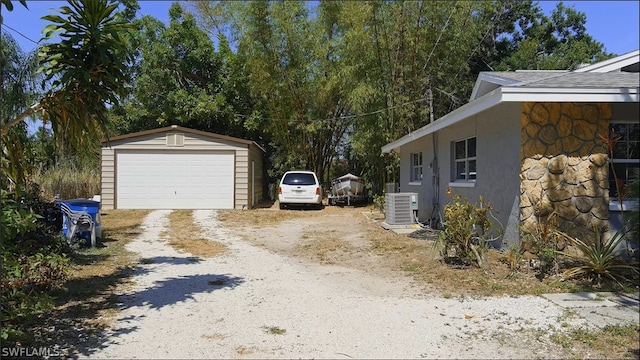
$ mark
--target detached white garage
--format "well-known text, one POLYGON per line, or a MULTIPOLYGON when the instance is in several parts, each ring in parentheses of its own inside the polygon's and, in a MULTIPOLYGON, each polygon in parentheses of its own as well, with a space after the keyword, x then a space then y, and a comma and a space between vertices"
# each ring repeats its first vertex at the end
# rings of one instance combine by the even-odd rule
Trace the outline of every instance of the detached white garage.
POLYGON ((101 153, 102 209, 232 209, 252 208, 261 200, 263 192, 263 160, 264 150, 252 141, 175 126, 114 137, 103 143, 101 153))

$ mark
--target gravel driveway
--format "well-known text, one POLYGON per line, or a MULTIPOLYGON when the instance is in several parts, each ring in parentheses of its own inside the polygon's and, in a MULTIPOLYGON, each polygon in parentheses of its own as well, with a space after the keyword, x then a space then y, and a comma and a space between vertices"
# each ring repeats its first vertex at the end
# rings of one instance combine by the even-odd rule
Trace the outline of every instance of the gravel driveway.
POLYGON ((160 236, 167 224, 169 211, 160 210, 150 213, 143 223, 143 233, 127 247, 140 254, 142 258, 139 272, 133 277, 134 285, 121 294, 121 312, 105 345, 90 357, 97 358, 421 358, 537 358, 563 357, 557 346, 540 336, 534 341, 529 329, 544 333, 551 328, 558 330, 562 324, 573 326, 590 326, 583 318, 567 315, 564 309, 541 297, 528 296, 491 298, 442 298, 426 295, 405 278, 385 278, 358 270, 331 265, 310 264, 252 245, 220 226, 213 210, 194 211, 194 220, 202 226, 205 237, 225 243, 230 250, 224 255, 209 259, 201 259, 173 250, 160 236))

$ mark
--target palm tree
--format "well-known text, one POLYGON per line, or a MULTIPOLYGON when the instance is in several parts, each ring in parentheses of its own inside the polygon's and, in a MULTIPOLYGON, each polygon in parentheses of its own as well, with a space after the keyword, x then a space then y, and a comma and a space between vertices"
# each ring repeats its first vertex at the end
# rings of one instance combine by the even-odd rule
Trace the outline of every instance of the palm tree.
MULTIPOLYGON (((3 113, 1 130, 4 152, 11 153, 13 149, 9 138, 13 128, 24 123, 24 119, 38 117, 50 124, 55 137, 64 140, 64 144, 75 149, 80 148, 89 141, 105 133, 108 107, 117 104, 120 97, 124 95, 125 87, 128 80, 127 66, 133 60, 123 34, 133 27, 117 14, 119 3, 112 0, 68 0, 69 6, 64 6, 59 9, 60 15, 49 15, 42 18, 51 22, 43 31, 47 40, 59 37, 59 43, 44 45, 37 54, 42 65, 38 71, 44 75, 43 86, 49 88, 39 100, 19 113, 3 113)), ((1 166, 16 167, 15 161, 19 161, 20 154, 7 155, 8 163, 1 166)), ((22 183, 19 171, 12 180, 15 185, 22 183)), ((4 0, 1 3, 10 10, 4 0)))
MULTIPOLYGON (((3 31, 0 38, 0 75, 2 86, 0 90, 0 96, 2 100, 0 104, 0 121, 5 125, 11 119, 23 112, 32 103, 38 98, 36 73, 39 66, 39 62, 35 52, 24 53, 11 35, 3 31)), ((20 187, 29 172, 29 168, 23 160, 24 156, 23 146, 26 142, 27 134, 26 123, 22 122, 2 133, 2 167, 3 179, 8 188, 20 187)))

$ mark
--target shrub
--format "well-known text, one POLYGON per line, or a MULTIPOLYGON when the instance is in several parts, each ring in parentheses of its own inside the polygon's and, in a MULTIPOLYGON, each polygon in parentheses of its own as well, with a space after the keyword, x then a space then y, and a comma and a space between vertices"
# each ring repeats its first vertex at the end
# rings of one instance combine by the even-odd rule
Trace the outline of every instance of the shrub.
POLYGON ((516 244, 511 244, 506 251, 506 254, 500 258, 500 261, 507 265, 512 272, 516 272, 520 269, 520 265, 524 257, 523 253, 520 247, 516 244))
MULTIPOLYGON (((440 250, 441 255, 449 262, 458 262, 467 265, 474 263, 479 267, 483 267, 484 261, 484 254, 488 242, 491 241, 488 237, 492 224, 489 218, 491 210, 491 205, 481 197, 479 199, 479 206, 470 203, 464 198, 459 195, 452 196, 454 201, 445 205, 444 210, 444 229, 440 233, 438 239, 435 244, 440 250)), ((450 194, 450 189, 446 192, 450 194)))
POLYGON ((14 194, 2 190, 1 234, 2 238, 1 250, 2 270, 0 281, 2 293, 0 297, 0 319, 2 327, 0 337, 6 342, 14 342, 24 335, 31 319, 36 315, 40 314, 53 306, 48 292, 62 284, 66 277, 69 261, 67 255, 68 247, 65 240, 59 233, 55 225, 46 221, 46 217, 37 213, 38 210, 43 213, 52 205, 42 201, 38 194, 39 189, 35 186, 29 193, 16 200, 14 194))
POLYGON ((385 205, 386 199, 384 194, 380 195, 374 195, 373 198, 373 203, 375 208, 380 209, 378 210, 382 213, 385 213, 385 205))
POLYGON ((600 286, 603 279, 608 279, 620 284, 620 280, 628 280, 626 275, 630 272, 638 274, 638 263, 633 259, 628 263, 616 254, 616 250, 619 244, 626 239, 627 232, 623 227, 614 234, 611 238, 607 239, 600 231, 596 231, 597 237, 592 241, 584 241, 577 238, 571 237, 561 232, 557 233, 565 238, 582 253, 577 255, 564 252, 558 252, 569 257, 579 264, 566 270, 563 275, 563 278, 567 278, 583 276, 590 279, 594 285, 600 286))
POLYGON ((0 335, 2 340, 15 341, 25 334, 25 329, 33 317, 51 308, 53 303, 47 292, 62 284, 65 279, 69 260, 67 256, 53 253, 39 253, 30 256, 20 255, 16 257, 11 251, 2 251, 3 271, 1 285, 2 292, 1 299, 2 308, 1 313, 2 330, 0 335))
POLYGON ((528 251, 533 255, 537 257, 540 262, 538 277, 542 280, 547 275, 558 272, 560 267, 558 261, 558 251, 563 250, 566 242, 559 234, 557 223, 557 213, 553 210, 547 217, 538 221, 534 227, 521 228, 522 238, 521 249, 523 252, 528 251))

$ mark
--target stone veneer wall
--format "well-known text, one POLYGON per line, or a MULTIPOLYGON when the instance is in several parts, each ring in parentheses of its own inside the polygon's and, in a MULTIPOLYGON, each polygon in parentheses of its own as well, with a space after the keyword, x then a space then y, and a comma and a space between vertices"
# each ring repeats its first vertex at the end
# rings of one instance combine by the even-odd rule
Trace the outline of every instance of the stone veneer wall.
POLYGON ((584 238, 593 236, 594 226, 602 231, 608 229, 609 224, 608 197, 608 154, 601 144, 599 135, 608 134, 608 124, 611 117, 611 108, 609 104, 580 103, 523 103, 521 119, 521 151, 520 220, 523 231, 535 231, 555 211, 557 215, 555 221, 559 229, 573 236, 584 238))

